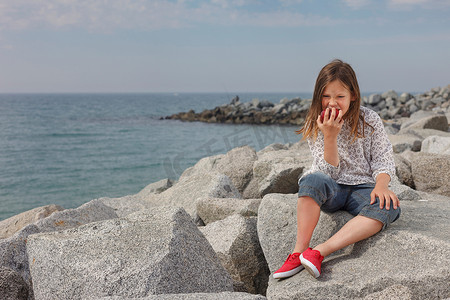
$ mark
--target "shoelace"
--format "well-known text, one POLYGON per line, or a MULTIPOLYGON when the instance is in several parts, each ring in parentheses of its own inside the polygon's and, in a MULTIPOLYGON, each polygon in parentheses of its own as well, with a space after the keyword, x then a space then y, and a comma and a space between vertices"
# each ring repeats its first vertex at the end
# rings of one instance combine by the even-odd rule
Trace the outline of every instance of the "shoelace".
POLYGON ((288 261, 292 261, 297 258, 298 258, 298 255, 290 254, 288 258, 288 261))

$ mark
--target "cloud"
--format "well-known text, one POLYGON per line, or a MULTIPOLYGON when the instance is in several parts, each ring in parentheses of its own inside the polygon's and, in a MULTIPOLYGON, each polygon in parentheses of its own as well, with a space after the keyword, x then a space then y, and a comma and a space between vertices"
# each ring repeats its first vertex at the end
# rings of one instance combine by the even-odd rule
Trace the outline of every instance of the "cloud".
POLYGON ((166 0, 118 0, 102 1, 80 0, 13 0, 0 3, 0 30, 25 30, 31 28, 45 28, 54 30, 72 28, 80 28, 95 31, 108 31, 120 29, 156 30, 166 28, 182 28, 195 26, 199 24, 220 25, 246 25, 268 27, 320 26, 328 24, 334 24, 341 21, 323 17, 306 15, 292 9, 292 5, 299 5, 300 0, 261 1, 251 0, 215 0, 205 1, 183 0, 172 1, 166 0))
POLYGON ((344 3, 348 6, 353 9, 360 9, 369 5, 370 3, 370 1, 368 0, 343 0, 344 3))
POLYGON ((388 8, 396 10, 409 10, 415 7, 419 7, 427 9, 439 9, 446 8, 450 7, 450 1, 448 0, 388 0, 387 5, 388 3, 388 8))

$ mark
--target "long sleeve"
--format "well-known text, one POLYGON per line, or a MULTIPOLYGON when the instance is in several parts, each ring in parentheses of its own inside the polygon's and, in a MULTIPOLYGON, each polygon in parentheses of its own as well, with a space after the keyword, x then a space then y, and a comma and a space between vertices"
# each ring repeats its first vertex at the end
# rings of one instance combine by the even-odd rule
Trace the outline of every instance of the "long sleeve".
POLYGON ((303 176, 315 172, 321 172, 326 174, 333 178, 337 183, 342 184, 354 185, 365 183, 375 183, 377 176, 381 173, 387 173, 392 179, 395 174, 395 167, 392 146, 388 138, 381 120, 377 113, 365 107, 361 107, 361 114, 369 126, 365 126, 365 136, 357 139, 353 141, 350 126, 345 122, 338 136, 337 141, 339 160, 339 165, 335 167, 324 160, 324 148, 323 135, 320 131, 316 139, 308 139, 308 143, 313 157, 313 162, 311 168, 303 176))
POLYGON ((392 180, 395 175, 395 163, 394 161, 392 144, 388 138, 381 119, 378 115, 376 115, 372 124, 374 128, 374 132, 371 136, 371 159, 370 163, 372 174, 373 179, 376 180, 376 177, 381 173, 385 173, 389 175, 392 180))

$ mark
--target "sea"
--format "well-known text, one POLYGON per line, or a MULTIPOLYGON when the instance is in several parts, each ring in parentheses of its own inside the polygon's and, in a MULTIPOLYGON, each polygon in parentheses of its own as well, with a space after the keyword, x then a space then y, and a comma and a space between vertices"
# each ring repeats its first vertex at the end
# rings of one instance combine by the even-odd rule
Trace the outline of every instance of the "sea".
POLYGON ((258 151, 273 143, 296 143, 300 138, 295 132, 298 128, 292 126, 212 124, 197 122, 185 122, 163 119, 167 115, 192 110, 198 112, 228 103, 238 94, 241 102, 248 102, 253 99, 268 100, 276 104, 283 98, 311 98, 311 93, 150 93, 143 94, 131 93, 127 94, 0 94, 0 221, 39 206, 57 204, 67 209, 77 207, 93 199, 104 197, 119 197, 137 193, 148 184, 167 178, 177 180, 184 170, 192 166, 203 157, 225 153, 238 146, 248 145, 258 151))

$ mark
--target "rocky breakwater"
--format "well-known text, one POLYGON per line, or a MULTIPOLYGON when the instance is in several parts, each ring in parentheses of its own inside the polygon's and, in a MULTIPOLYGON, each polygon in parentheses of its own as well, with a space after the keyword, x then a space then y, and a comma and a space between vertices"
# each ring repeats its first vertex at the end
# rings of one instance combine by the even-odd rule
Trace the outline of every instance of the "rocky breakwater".
POLYGON ((312 100, 304 100, 300 98, 288 99, 282 99, 278 104, 274 104, 266 100, 253 99, 251 102, 241 103, 238 96, 232 99, 230 104, 219 106, 210 110, 207 109, 199 113, 192 110, 171 115, 161 119, 169 119, 185 121, 198 121, 212 123, 243 124, 272 124, 299 125, 303 124, 305 118, 312 100))
MULTIPOLYGON (((293 125, 302 125, 307 114, 311 103, 311 99, 303 99, 299 98, 289 99, 285 98, 281 99, 279 103, 272 103, 266 100, 254 99, 250 102, 241 103, 238 95, 230 101, 230 103, 197 113, 191 109, 189 112, 182 112, 161 118, 185 121, 198 121, 212 123, 249 124, 270 124, 293 125)), ((434 88, 427 92, 414 95, 407 93, 399 94, 393 90, 380 94, 375 94, 363 97, 363 105, 368 107, 378 112, 381 117, 386 120, 407 117, 418 111, 422 111, 443 112, 448 111, 450 104, 450 84, 446 87, 440 88, 441 87, 434 88)))
MULTIPOLYGON (((327 257, 323 265, 323 275, 316 281, 305 271, 285 280, 274 280, 270 276, 284 261, 295 243, 296 219, 297 180, 313 161, 306 142, 285 145, 273 144, 258 152, 247 146, 236 148, 227 153, 204 158, 183 173, 177 182, 167 179, 149 185, 137 194, 118 198, 95 199, 75 209, 48 208, 13 217, 0 223, 0 231, 9 230, 0 241, 0 294, 2 299, 283 299, 442 299, 450 297, 450 231, 448 224, 450 213, 450 136, 447 117, 444 113, 416 112, 409 118, 400 118, 385 124, 394 148, 398 176, 392 180, 391 187, 401 199, 402 216, 385 231, 327 257), (40 213, 38 221, 31 215, 40 213), (12 228, 12 223, 22 224, 12 228)), ((345 211, 332 214, 322 213, 312 239, 314 245, 329 237, 352 217, 345 211)))

